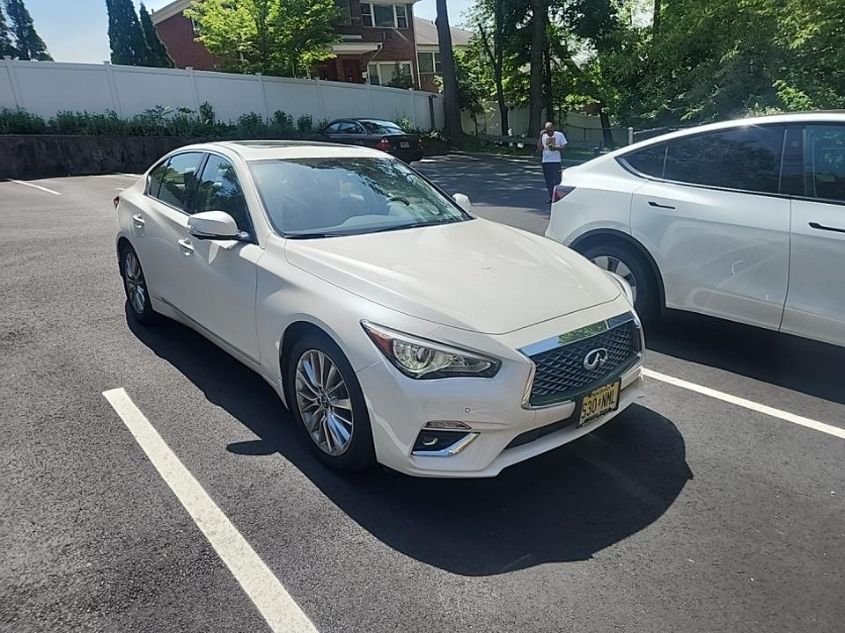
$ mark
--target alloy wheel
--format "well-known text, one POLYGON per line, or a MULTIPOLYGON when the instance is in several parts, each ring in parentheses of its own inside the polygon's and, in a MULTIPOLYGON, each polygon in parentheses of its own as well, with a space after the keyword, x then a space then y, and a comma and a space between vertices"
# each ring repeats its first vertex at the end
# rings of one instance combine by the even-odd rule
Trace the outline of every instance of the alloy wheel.
POLYGON ((145 309, 147 297, 147 289, 146 284, 140 264, 136 254, 131 250, 127 250, 124 257, 124 278, 127 295, 134 311, 139 315, 143 314, 145 309))
POLYGON ((328 355, 319 350, 312 349, 304 352, 297 363, 295 385, 296 399, 299 412, 306 429, 314 442, 322 451, 333 456, 341 455, 350 447, 354 428, 352 405, 349 392, 338 368, 328 355))
POLYGON ((637 281, 631 269, 625 262, 618 258, 610 255, 599 255, 590 260, 600 268, 616 274, 626 280, 631 287, 634 302, 636 302, 637 296, 637 281))

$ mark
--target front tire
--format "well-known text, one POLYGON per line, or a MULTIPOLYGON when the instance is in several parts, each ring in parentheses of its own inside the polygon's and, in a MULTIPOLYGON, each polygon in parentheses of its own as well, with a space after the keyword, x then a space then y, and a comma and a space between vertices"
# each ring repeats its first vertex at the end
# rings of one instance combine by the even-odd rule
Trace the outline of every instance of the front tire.
POLYGON ((363 394, 352 367, 339 347, 325 335, 310 332, 294 342, 286 359, 285 384, 289 407, 297 425, 304 434, 309 447, 318 459, 333 469, 341 471, 358 471, 372 466, 376 461, 368 412, 363 394))
POLYGON ((130 310, 137 321, 145 325, 151 324, 157 321, 158 314, 153 310, 146 281, 140 261, 136 252, 128 243, 120 250, 120 269, 127 301, 130 310))
POLYGON ((660 297, 658 285, 653 270, 643 256, 632 248, 624 245, 608 242, 592 244, 583 249, 576 249, 585 257, 604 270, 612 272, 625 279, 631 287, 634 295, 634 306, 637 313, 644 322, 653 323, 660 317, 660 297))

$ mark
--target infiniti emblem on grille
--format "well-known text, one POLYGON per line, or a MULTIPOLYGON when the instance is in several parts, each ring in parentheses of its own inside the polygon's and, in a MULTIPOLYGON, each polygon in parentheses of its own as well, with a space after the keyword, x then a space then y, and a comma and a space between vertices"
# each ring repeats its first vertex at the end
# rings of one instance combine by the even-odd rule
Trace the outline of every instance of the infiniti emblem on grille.
POLYGON ((588 370, 594 370, 603 366, 608 361, 608 350, 605 348, 597 348, 588 352, 584 358, 583 363, 583 367, 588 370))

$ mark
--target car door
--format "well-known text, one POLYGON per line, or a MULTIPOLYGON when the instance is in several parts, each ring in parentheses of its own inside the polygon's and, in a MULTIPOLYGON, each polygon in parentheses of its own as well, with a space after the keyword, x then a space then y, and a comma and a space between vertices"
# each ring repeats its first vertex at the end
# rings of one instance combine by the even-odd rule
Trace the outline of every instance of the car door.
POLYGON ((632 199, 631 232, 655 257, 664 282, 667 307, 688 310, 774 329, 780 326, 788 283, 790 206, 788 198, 780 195, 780 166, 785 126, 745 126, 686 136, 648 148, 652 155, 642 161, 652 172, 649 179, 636 190, 632 199))
POLYGON ((845 124, 806 125, 803 130, 803 194, 792 199, 792 232, 789 286, 782 327, 782 331, 845 346, 845 273, 842 268, 845 261, 845 124))
POLYGON ((192 214, 209 211, 222 211, 232 216, 240 230, 250 236, 244 241, 199 239, 184 232, 189 250, 184 251, 181 261, 179 294, 182 300, 182 311, 207 332, 254 363, 258 363, 259 359, 255 306, 257 271, 256 264, 264 250, 255 242, 255 231, 237 171, 233 163, 223 156, 210 153, 204 163, 190 208, 192 214))
POLYGON ((144 236, 143 246, 139 254, 152 297, 182 311, 186 309, 181 276, 184 272, 183 261, 189 253, 187 243, 187 209, 196 184, 196 180, 204 155, 200 152, 185 152, 170 156, 159 178, 149 180, 147 195, 148 210, 132 218, 136 230, 142 222, 144 236))

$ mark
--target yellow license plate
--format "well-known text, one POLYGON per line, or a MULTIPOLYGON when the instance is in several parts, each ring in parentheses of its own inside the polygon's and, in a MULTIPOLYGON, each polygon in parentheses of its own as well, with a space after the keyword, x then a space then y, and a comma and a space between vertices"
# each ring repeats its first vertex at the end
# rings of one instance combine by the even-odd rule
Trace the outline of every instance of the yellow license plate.
POLYGON ((582 398, 581 403, 577 427, 583 426, 610 412, 617 410, 619 406, 619 397, 621 381, 617 380, 616 382, 600 387, 582 398))

